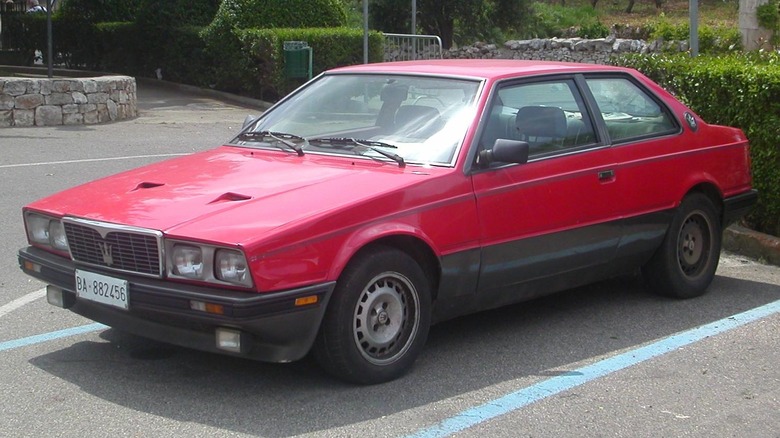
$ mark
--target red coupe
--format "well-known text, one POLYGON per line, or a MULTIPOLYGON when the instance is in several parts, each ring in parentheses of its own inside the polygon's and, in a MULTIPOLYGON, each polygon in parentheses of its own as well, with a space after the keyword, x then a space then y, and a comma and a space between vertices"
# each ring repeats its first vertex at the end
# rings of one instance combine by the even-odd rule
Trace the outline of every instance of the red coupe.
POLYGON ((120 330, 181 346, 274 362, 294 361, 311 352, 326 371, 349 382, 376 383, 395 379, 409 369, 422 350, 431 324, 456 316, 533 298, 640 268, 654 293, 689 299, 705 292, 717 268, 723 227, 747 212, 758 197, 751 184, 748 140, 739 129, 707 124, 668 93, 635 70, 595 65, 499 60, 437 60, 352 66, 325 72, 288 96, 258 118, 248 118, 240 135, 216 149, 143 167, 61 192, 24 207, 23 215, 30 245, 18 252, 23 271, 47 283, 48 302, 120 330))

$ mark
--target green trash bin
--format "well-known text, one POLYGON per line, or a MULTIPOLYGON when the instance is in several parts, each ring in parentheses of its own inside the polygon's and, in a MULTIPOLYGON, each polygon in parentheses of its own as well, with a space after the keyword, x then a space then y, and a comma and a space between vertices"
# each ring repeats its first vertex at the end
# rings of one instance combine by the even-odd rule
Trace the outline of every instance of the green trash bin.
POLYGON ((284 73, 287 78, 304 78, 311 79, 312 75, 312 48, 308 46, 308 43, 303 41, 286 41, 283 43, 284 55, 284 73))

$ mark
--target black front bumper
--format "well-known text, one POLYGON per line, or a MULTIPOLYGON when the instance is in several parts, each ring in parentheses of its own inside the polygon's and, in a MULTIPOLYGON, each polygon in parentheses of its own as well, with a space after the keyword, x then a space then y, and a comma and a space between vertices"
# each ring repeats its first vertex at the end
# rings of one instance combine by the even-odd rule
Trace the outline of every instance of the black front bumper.
POLYGON ((72 261, 33 247, 20 249, 18 256, 21 269, 27 274, 62 290, 66 308, 90 319, 132 334, 185 347, 216 353, 233 355, 271 362, 284 362, 300 359, 309 351, 315 339, 335 283, 330 282, 293 290, 262 294, 176 283, 89 268, 89 270, 129 281, 129 311, 94 302, 77 298, 75 292, 75 265, 72 261), (217 348, 215 331, 218 327, 240 330, 243 344, 241 353, 233 353, 217 348), (221 316, 190 309, 192 300, 222 305, 224 312, 221 316), (295 299, 314 296, 318 297, 316 304, 296 306, 295 299))

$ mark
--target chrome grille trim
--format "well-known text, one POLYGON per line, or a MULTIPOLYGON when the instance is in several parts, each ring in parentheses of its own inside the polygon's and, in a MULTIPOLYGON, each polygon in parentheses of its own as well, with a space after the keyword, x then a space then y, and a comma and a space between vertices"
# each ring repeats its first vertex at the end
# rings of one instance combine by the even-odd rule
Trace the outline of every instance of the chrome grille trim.
POLYGON ((164 272, 164 258, 163 233, 155 230, 71 217, 64 217, 62 220, 68 241, 71 258, 81 264, 98 267, 117 272, 122 272, 157 278, 163 277, 164 272))

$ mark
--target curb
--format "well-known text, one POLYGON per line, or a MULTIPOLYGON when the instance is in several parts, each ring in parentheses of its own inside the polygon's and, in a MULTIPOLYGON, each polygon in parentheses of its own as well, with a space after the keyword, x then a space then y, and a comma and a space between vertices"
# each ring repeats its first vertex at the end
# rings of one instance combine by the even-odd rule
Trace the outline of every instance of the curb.
POLYGON ((265 111, 273 105, 272 103, 248 97, 210 89, 206 89, 190 85, 182 84, 144 77, 135 77, 137 83, 152 86, 163 86, 170 89, 183 91, 194 94, 199 94, 203 96, 236 104, 243 106, 265 111))
POLYGON ((765 263, 780 266, 780 238, 770 235, 762 233, 737 225, 733 225, 724 230, 722 243, 723 249, 749 257, 753 258, 765 263))
MULTIPOLYGON (((175 90, 179 90, 215 99, 265 111, 273 105, 272 103, 248 97, 233 94, 216 90, 200 88, 195 86, 144 77, 135 76, 136 84, 144 84, 152 86, 163 86, 175 90)), ((113 75, 113 73, 107 72, 100 72, 55 68, 52 74, 65 77, 95 77, 100 76, 113 75)), ((35 75, 47 75, 47 67, 16 66, 8 65, 0 65, 0 69, 16 73, 35 75)), ((129 75, 122 74, 124 77, 129 75)))

